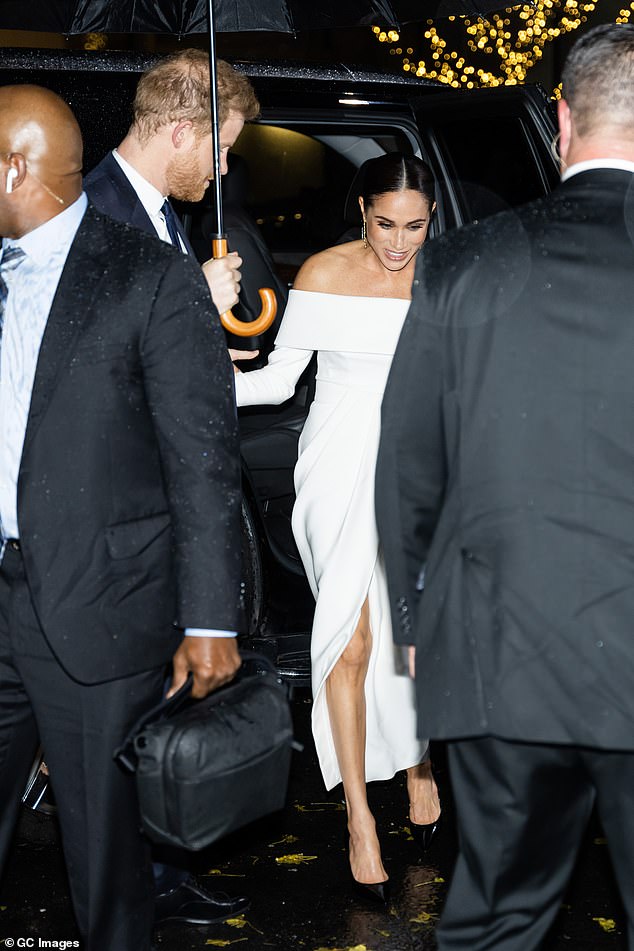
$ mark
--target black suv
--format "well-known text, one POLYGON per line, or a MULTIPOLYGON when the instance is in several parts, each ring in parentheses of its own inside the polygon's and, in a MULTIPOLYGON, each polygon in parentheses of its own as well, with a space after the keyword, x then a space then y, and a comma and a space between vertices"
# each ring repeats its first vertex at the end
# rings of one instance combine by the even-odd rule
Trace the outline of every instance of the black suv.
MULTIPOLYGON (((246 128, 234 149, 250 167, 250 182, 244 210, 255 220, 269 249, 278 282, 286 288, 307 256, 348 237, 353 218, 346 211, 346 198, 356 170, 365 159, 394 149, 421 155, 432 166, 438 185, 438 209, 431 236, 543 195, 555 185, 559 175, 550 147, 555 130, 553 105, 539 86, 517 86, 467 90, 399 75, 361 71, 340 66, 319 68, 277 63, 235 63, 252 80, 263 108, 259 120, 246 128)), ((306 679, 312 602, 290 529, 297 441, 311 397, 311 368, 291 401, 281 407, 241 409, 244 502, 243 509, 244 576, 249 612, 249 639, 268 649, 289 681, 306 679)), ((72 106, 84 133, 86 172, 125 135, 130 119, 129 107, 139 73, 155 62, 156 56, 132 53, 5 49, 0 51, 0 84, 35 82, 58 91, 72 106)), ((209 257, 203 235, 210 208, 204 203, 180 209, 199 257, 209 257)), ((257 341, 265 354, 272 347, 274 331, 257 341)))

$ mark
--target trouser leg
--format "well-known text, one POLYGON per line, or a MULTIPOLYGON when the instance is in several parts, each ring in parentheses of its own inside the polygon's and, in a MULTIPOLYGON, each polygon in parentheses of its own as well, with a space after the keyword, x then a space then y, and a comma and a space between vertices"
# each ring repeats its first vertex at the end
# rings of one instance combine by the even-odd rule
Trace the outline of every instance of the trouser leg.
POLYGON ((593 805, 595 790, 575 748, 508 742, 488 737, 449 744, 448 756, 458 818, 459 853, 447 900, 437 933, 439 951, 536 951, 559 909, 593 805))
POLYGON ((52 653, 39 626, 24 577, 17 576, 12 583, 12 612, 10 632, 12 663, 32 708, 54 788, 74 908, 86 951, 149 951, 153 919, 153 894, 149 847, 140 830, 140 819, 133 776, 123 772, 113 759, 113 753, 139 716, 160 699, 164 674, 162 668, 98 685, 80 685, 63 670, 52 653))
POLYGON ((619 889, 627 917, 629 947, 634 949, 634 752, 588 751, 583 754, 597 791, 597 808, 606 837, 619 889))
POLYGON ((160 696, 161 672, 154 672, 94 686, 77 685, 54 664, 30 660, 28 679, 34 688, 34 706, 57 805, 65 856, 75 911, 88 951, 140 951, 149 947, 153 918, 153 891, 148 842, 142 837, 133 776, 123 772, 113 761, 113 753, 135 721, 160 696), (54 692, 43 702, 37 687, 45 681, 54 692))
POLYGON ((9 633, 11 610, 11 581, 0 570, 0 875, 4 867, 20 805, 20 799, 37 746, 37 730, 30 701, 13 662, 9 633))

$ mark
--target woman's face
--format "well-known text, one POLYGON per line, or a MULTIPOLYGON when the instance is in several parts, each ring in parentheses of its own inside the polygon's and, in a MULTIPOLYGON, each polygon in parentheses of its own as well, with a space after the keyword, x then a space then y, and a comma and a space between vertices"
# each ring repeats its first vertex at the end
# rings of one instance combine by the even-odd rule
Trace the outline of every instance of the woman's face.
POLYGON ((371 204, 364 207, 363 199, 359 198, 360 207, 366 218, 368 244, 387 270, 398 271, 406 267, 413 259, 427 237, 432 209, 436 207, 416 190, 405 190, 397 192, 388 192, 374 198, 371 204))

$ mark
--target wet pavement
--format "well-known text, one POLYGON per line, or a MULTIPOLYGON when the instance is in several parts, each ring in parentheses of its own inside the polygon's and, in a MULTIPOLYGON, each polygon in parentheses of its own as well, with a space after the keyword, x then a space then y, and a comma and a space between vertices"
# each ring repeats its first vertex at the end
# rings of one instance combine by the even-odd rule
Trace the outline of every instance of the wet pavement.
MULTIPOLYGON (((443 903, 456 849, 451 796, 442 747, 435 749, 436 776, 443 802, 443 815, 439 833, 425 855, 408 829, 405 778, 370 785, 370 796, 392 885, 392 899, 387 909, 355 890, 348 871, 344 834, 344 810, 339 789, 325 794, 309 734, 310 700, 302 695, 292 701, 297 736, 306 746, 294 759, 286 810, 248 828, 194 858, 199 881, 208 887, 249 895, 253 904, 246 915, 210 929, 169 923, 155 934, 158 951, 183 951, 216 947, 252 951, 424 951, 435 948, 434 930, 443 903)), ((18 947, 17 938, 34 938, 34 943, 22 947, 38 947, 38 939, 61 942, 78 939, 70 906, 55 819, 24 810, 0 898, 0 947, 18 947)), ((582 848, 577 869, 547 947, 549 951, 625 951, 624 916, 615 890, 601 829, 593 822, 582 848)))

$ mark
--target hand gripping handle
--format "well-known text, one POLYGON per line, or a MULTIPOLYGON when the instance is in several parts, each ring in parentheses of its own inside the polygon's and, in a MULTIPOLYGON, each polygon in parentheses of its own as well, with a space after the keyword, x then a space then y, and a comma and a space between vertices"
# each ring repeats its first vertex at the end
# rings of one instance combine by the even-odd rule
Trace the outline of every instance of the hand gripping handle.
MULTIPOLYGON (((265 287, 258 290, 262 306, 260 314, 253 322, 242 321, 235 317, 231 310, 220 315, 220 320, 225 329, 234 334, 241 337, 256 336, 263 333, 273 324, 277 311, 277 302, 275 294, 272 288, 265 287)), ((214 237, 212 241, 212 251, 214 259, 225 257, 228 253, 226 237, 214 237)))

